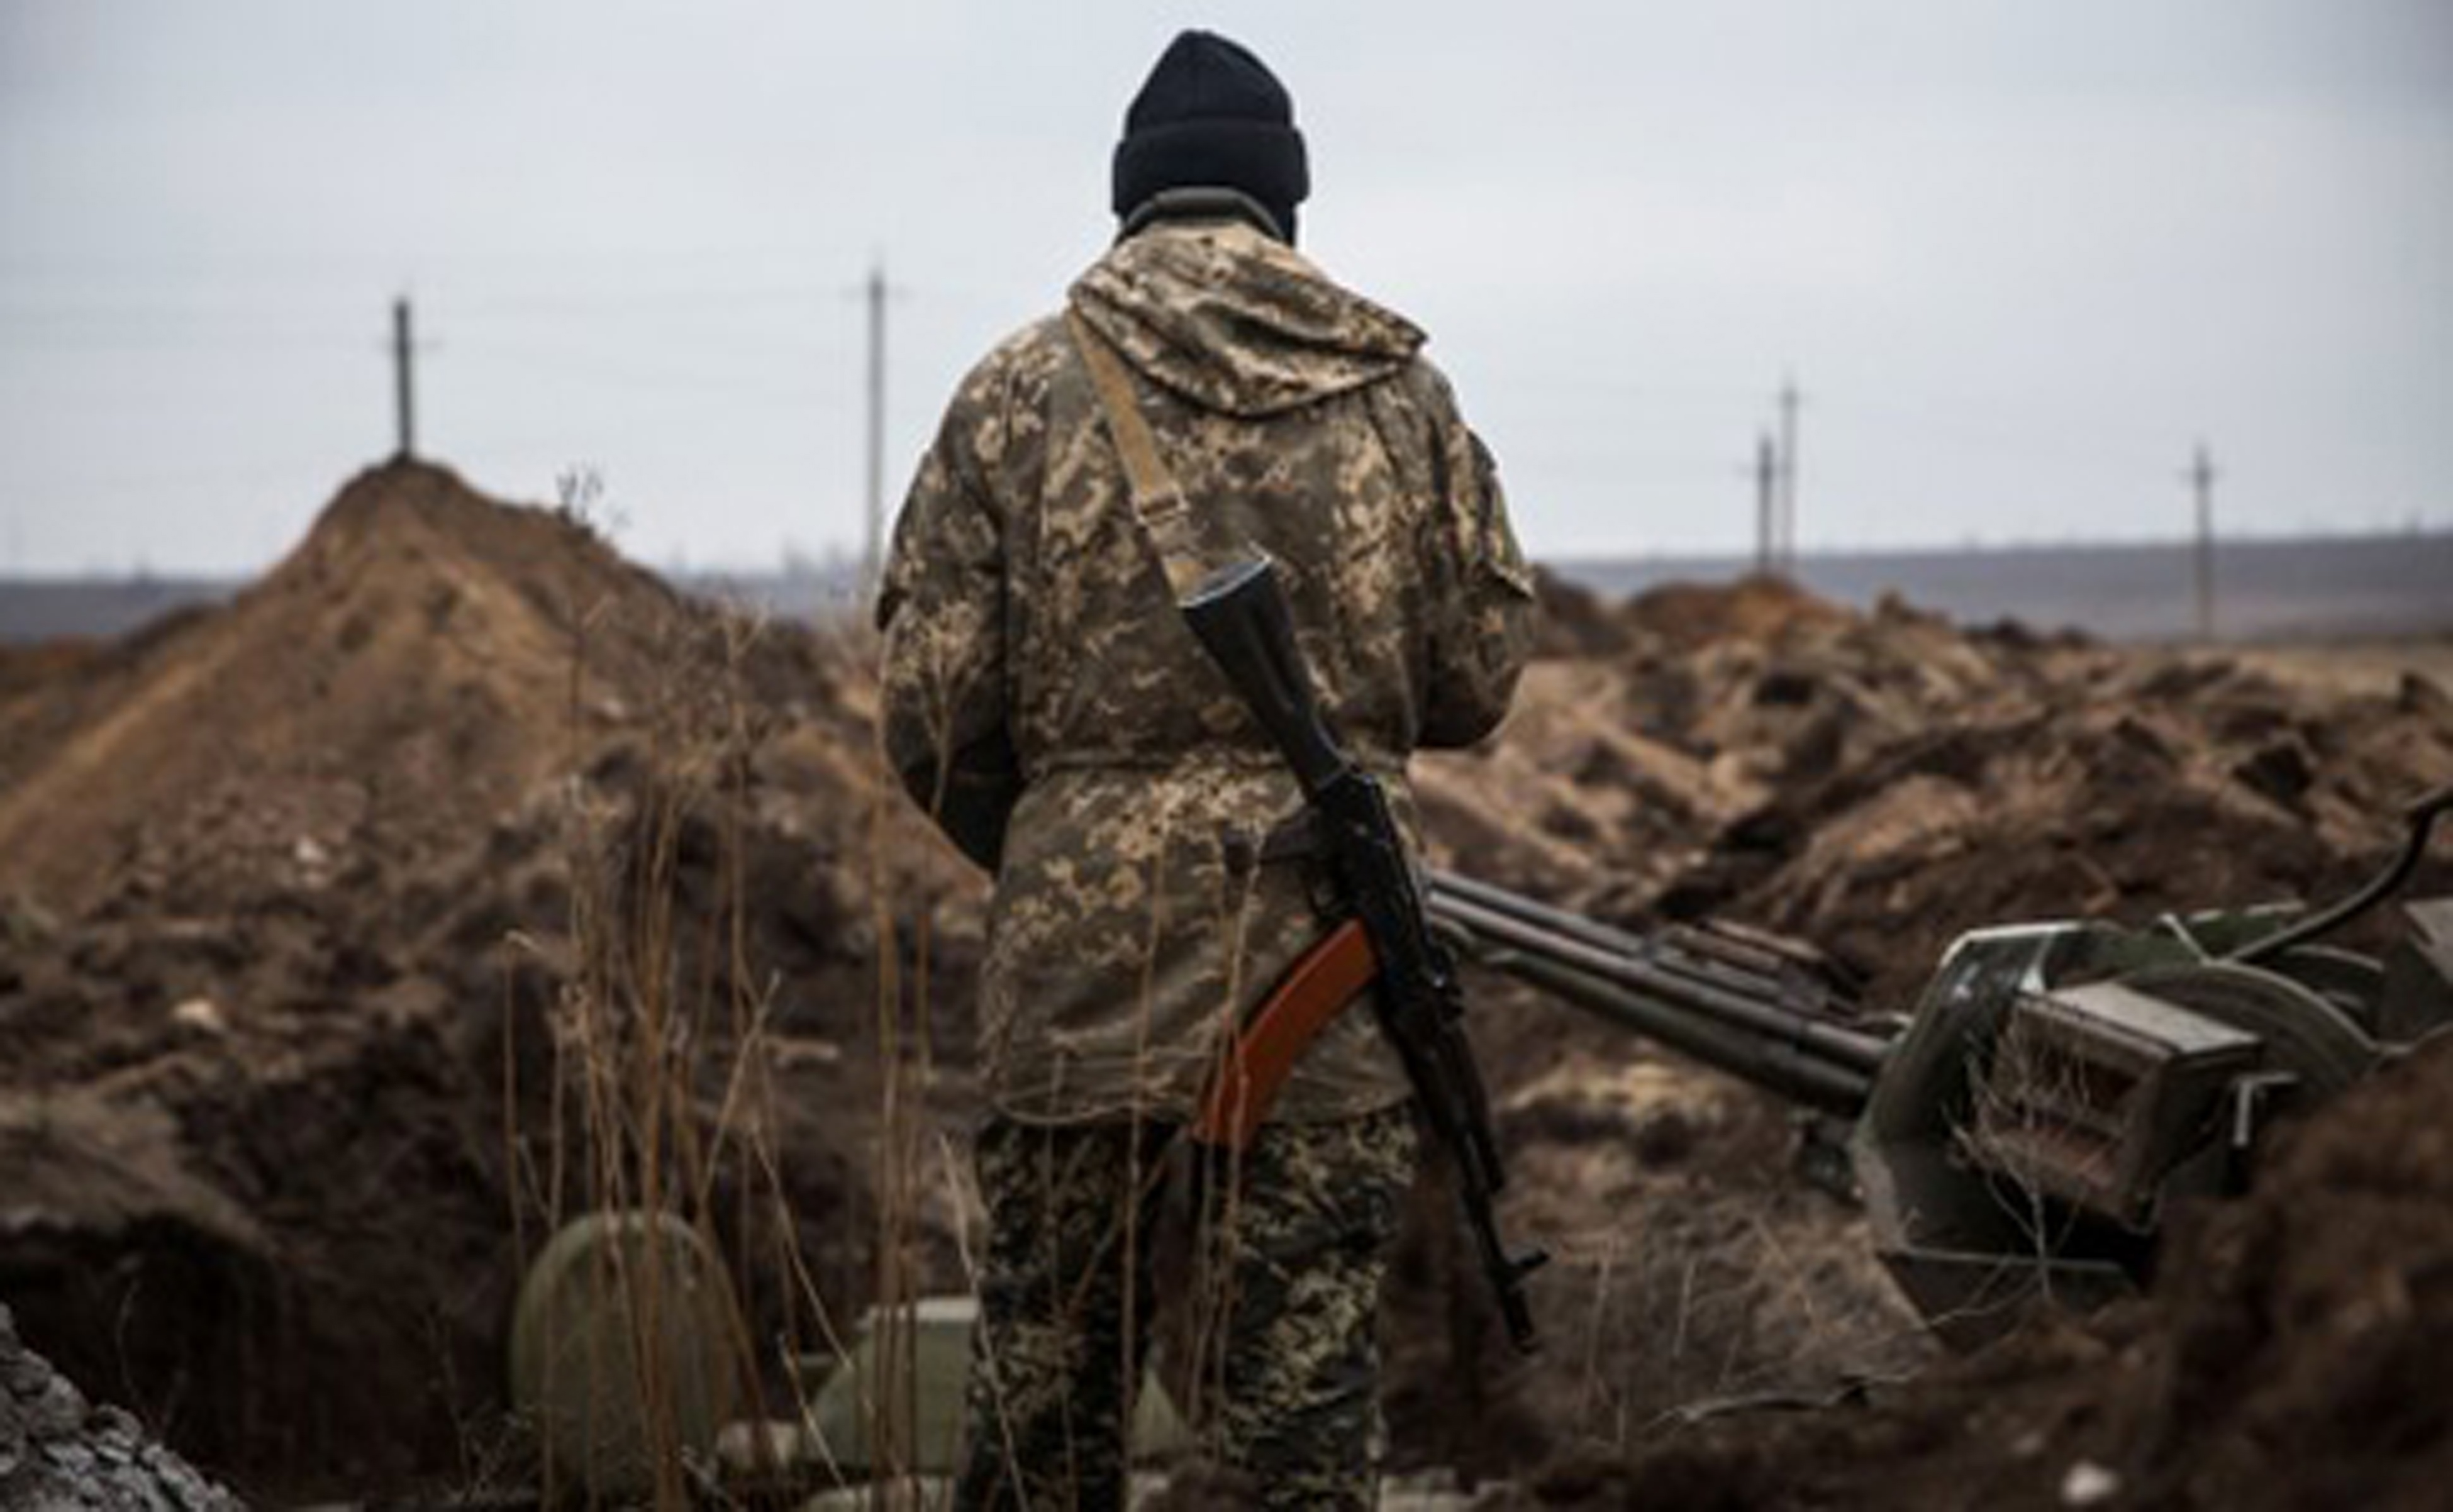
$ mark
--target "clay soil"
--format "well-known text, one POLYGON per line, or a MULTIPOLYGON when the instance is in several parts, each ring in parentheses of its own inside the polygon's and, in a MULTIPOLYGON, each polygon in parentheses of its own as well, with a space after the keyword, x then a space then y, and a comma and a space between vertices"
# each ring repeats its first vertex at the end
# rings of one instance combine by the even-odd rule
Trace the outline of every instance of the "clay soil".
MULTIPOLYGON (((969 1107, 967 983, 978 954, 981 882, 919 826, 874 768, 867 644, 681 600, 567 515, 486 501, 443 470, 400 463, 353 480, 290 558, 235 601, 106 643, 0 653, 0 1290, 27 1341, 215 1473, 264 1498, 517 1485, 526 1451, 507 1421, 502 1358, 520 1269, 560 1218, 652 1183, 730 1257, 755 1337, 812 1347, 878 1296, 962 1287, 967 1204, 954 1160, 969 1107)), ((1515 1171, 1505 1218, 1558 1254, 1534 1294, 1553 1344, 1531 1363, 1507 1359, 1451 1245, 1435 1172, 1398 1258, 1384 1331, 1394 1458, 1484 1482, 1493 1505, 2045 1507, 2111 1485, 2102 1505, 2415 1504, 2448 1473, 2453 1054, 2424 1055, 2296 1129, 2249 1199, 2190 1216, 2154 1295, 2096 1319, 2045 1321, 1978 1358, 1941 1360, 1873 1264, 1854 1210, 1794 1178, 1795 1121, 1768 1100, 1501 982, 1475 977, 1476 1017, 1515 1171)), ((2108 647, 2007 626, 1967 631, 1894 604, 1863 615, 1759 582, 1607 604, 1553 586, 1518 710, 1493 743, 1419 766, 1436 860, 1625 925, 1723 916, 1815 941, 1884 1008, 1905 1009, 1948 939, 1972 925, 2327 895, 2383 857, 2401 804, 2453 777, 2453 699, 2439 680, 2370 652, 2343 679, 2304 649, 2240 657, 2108 647)))

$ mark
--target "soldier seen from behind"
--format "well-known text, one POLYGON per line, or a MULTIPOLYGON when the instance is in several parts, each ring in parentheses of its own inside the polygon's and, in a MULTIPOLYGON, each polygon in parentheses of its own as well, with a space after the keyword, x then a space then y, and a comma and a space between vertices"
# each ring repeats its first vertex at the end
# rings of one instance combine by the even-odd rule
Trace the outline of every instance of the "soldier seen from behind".
POLYGON ((1252 1147, 1231 1159, 1187 1160, 1184 1132, 1224 1045, 1262 994, 1323 935, 1315 865, 1286 824, 1303 806, 1296 781, 1178 615, 1076 336, 1112 351, 1213 560, 1266 553, 1286 586, 1301 648, 1330 721, 1413 826, 1405 766, 1413 749, 1469 745, 1502 718, 1526 650, 1531 591, 1487 452, 1468 430, 1413 324, 1332 282, 1293 249, 1309 169, 1286 89, 1253 54, 1197 30, 1175 38, 1130 106, 1112 169, 1118 240, 1070 288, 1067 308, 994 348, 962 382, 903 507, 880 596, 886 749, 911 794, 995 881, 976 1032, 986 1102, 972 1154, 987 1212, 960 1506, 1121 1507, 1131 1406, 1155 1323, 1151 1243, 1170 1199, 1198 1212, 1185 1359, 1173 1363, 1207 1453, 1271 1506, 1365 1507, 1374 1501, 1380 1436, 1374 1320, 1386 1254, 1418 1157, 1407 1083, 1367 1011, 1346 1010, 1305 1052, 1252 1147))

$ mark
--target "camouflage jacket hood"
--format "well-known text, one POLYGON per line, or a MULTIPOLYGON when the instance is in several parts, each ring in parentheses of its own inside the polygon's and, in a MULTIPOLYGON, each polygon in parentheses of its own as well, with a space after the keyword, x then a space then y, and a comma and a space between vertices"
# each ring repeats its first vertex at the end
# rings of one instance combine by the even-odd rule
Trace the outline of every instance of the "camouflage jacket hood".
POLYGON ((1336 284, 1293 249, 1240 221, 1206 221, 1159 223, 1118 245, 1071 288, 1071 306, 1147 379, 1209 411, 1246 419, 1275 415, 1388 377, 1413 361, 1426 338, 1410 321, 1336 284))

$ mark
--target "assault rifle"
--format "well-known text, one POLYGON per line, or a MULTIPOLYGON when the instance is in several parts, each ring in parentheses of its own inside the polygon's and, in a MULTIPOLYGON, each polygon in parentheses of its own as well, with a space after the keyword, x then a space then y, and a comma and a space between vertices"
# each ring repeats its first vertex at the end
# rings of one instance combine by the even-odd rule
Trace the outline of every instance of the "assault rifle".
POLYGON ((1536 1336, 1523 1283, 1548 1257, 1539 1249, 1511 1256, 1499 1236, 1492 1204, 1505 1180, 1484 1084, 1462 1026, 1463 998, 1453 962, 1431 931, 1422 892, 1380 784, 1343 749, 1324 718, 1295 640, 1290 611, 1271 563, 1264 556, 1235 563, 1203 579, 1179 605, 1191 628, 1290 766, 1307 801, 1312 834, 1327 877, 1349 916, 1293 967, 1241 1035, 1211 1088, 1195 1132, 1205 1143, 1239 1147, 1248 1141, 1301 1048, 1365 986, 1372 986, 1378 1022, 1404 1066, 1423 1114, 1454 1161, 1464 1218, 1515 1347, 1530 1353, 1536 1336))

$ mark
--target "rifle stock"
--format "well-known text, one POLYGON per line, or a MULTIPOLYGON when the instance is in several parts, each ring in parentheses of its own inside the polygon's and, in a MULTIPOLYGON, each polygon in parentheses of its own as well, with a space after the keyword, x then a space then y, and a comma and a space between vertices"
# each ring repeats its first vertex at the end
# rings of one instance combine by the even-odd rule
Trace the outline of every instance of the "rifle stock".
POLYGON ((1193 631, 1294 772, 1309 802, 1329 878, 1366 937, 1376 965, 1374 1003, 1383 1031, 1401 1060, 1426 1121, 1455 1160, 1462 1212, 1515 1346, 1529 1353, 1536 1336, 1523 1283, 1547 1257, 1538 1249, 1511 1256, 1499 1236, 1492 1202, 1505 1181, 1483 1080, 1462 1027, 1463 999, 1451 960, 1430 930, 1423 896, 1382 786, 1342 748, 1320 708, 1296 642, 1290 610, 1270 561, 1255 558, 1231 565, 1205 578, 1179 605, 1193 631))
POLYGON ((1352 764, 1326 726, 1301 658, 1289 608, 1269 559, 1260 556, 1229 565, 1203 580, 1179 607, 1199 640, 1294 771, 1307 798, 1312 796, 1352 764))

